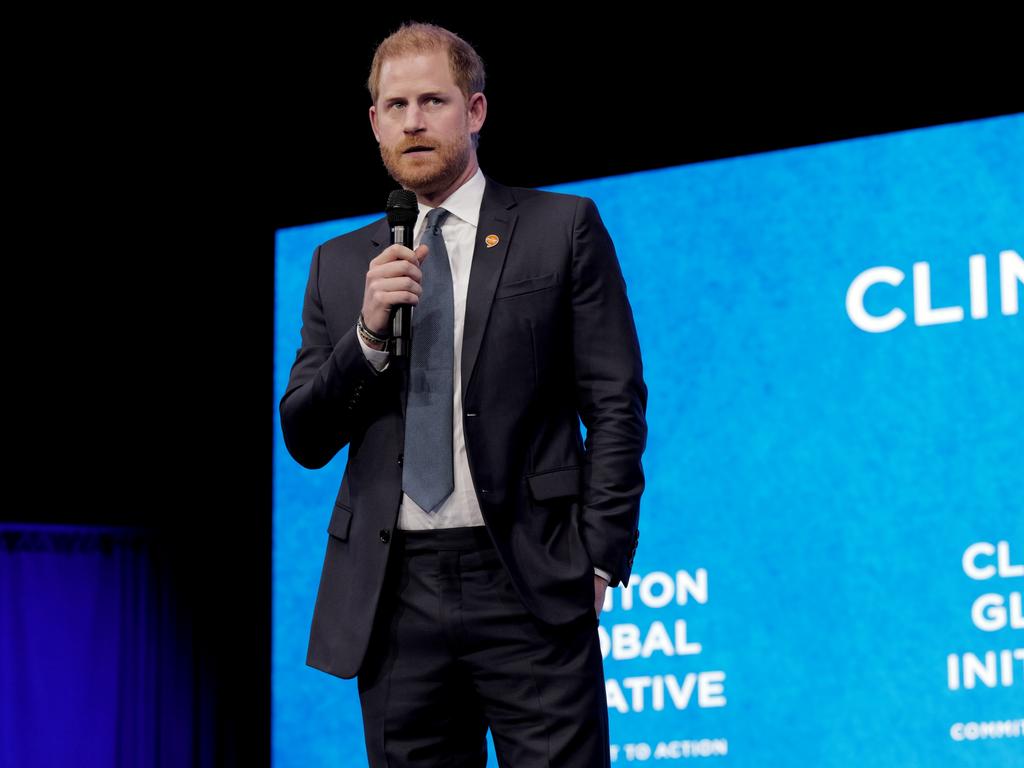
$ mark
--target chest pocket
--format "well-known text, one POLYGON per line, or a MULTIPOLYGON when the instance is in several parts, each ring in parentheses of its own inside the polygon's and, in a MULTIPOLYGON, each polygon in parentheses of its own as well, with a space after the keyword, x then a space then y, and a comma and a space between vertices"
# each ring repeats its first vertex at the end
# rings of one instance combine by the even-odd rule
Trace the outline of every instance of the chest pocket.
POLYGON ((511 282, 499 284, 494 295, 495 300, 532 293, 558 284, 558 271, 546 274, 518 280, 511 282))

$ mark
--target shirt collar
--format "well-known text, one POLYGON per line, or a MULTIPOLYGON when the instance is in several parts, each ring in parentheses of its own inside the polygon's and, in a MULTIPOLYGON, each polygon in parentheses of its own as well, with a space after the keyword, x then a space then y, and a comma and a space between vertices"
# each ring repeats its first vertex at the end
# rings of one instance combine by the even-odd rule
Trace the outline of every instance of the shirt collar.
MULTIPOLYGON (((479 165, 476 173, 445 200, 436 207, 442 207, 458 218, 471 224, 475 227, 478 225, 479 216, 486 180, 479 165)), ((434 208, 418 203, 419 211, 419 218, 417 224, 417 231, 423 228, 427 213, 434 208)))

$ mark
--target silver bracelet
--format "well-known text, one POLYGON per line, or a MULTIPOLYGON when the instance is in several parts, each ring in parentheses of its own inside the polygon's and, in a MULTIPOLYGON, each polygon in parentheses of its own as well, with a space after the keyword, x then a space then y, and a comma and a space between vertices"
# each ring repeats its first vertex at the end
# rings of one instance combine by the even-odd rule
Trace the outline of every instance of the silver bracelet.
POLYGON ((387 345, 390 340, 390 336, 382 336, 371 330, 366 326, 363 320, 361 312, 357 324, 357 330, 364 339, 368 342, 372 342, 387 345))

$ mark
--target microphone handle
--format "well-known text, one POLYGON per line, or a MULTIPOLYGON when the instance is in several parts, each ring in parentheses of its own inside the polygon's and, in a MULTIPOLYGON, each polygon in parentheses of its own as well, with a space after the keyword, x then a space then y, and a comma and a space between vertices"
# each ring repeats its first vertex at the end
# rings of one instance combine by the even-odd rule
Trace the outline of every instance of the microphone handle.
MULTIPOLYGON (((393 307, 392 320, 392 354, 399 358, 406 358, 411 354, 412 334, 412 315, 413 305, 407 304, 400 304, 393 307)), ((412 250, 413 246, 413 227, 399 224, 391 227, 391 244, 399 243, 412 250)))

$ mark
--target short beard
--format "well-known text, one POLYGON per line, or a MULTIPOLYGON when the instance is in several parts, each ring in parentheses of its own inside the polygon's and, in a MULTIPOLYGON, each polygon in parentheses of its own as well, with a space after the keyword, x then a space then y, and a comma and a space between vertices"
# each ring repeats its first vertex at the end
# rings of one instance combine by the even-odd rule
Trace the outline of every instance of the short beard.
POLYGON ((440 161, 440 168, 435 170, 436 164, 422 170, 402 168, 403 152, 380 144, 380 152, 383 163, 390 176, 405 188, 418 193, 430 195, 442 191, 452 184, 464 171, 470 159, 471 145, 469 137, 462 137, 454 144, 441 144, 433 149, 440 161))

